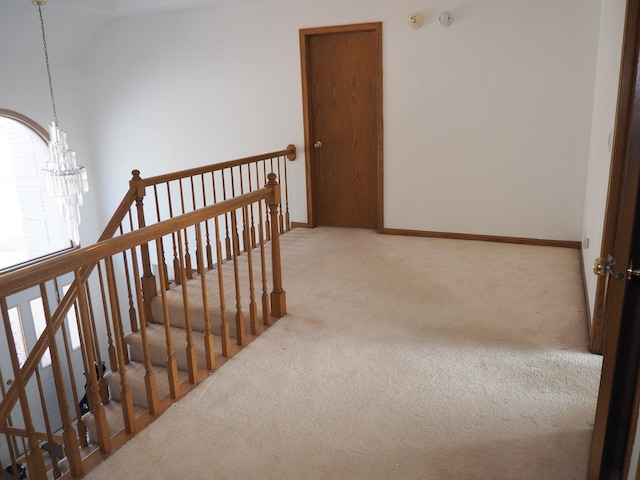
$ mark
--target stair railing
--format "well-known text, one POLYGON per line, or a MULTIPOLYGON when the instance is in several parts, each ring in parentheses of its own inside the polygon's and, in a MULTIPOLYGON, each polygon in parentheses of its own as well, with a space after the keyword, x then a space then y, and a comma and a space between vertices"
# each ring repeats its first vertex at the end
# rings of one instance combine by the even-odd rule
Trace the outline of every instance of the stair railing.
MULTIPOLYGON (((47 469, 52 468, 56 477, 61 474, 56 451, 63 452, 70 474, 75 477, 83 475, 82 449, 87 447, 87 429, 80 411, 77 391, 83 379, 97 436, 97 446, 101 453, 111 453, 113 432, 109 430, 103 405, 108 401, 103 375, 97 367, 108 358, 112 371, 119 371, 121 376, 124 429, 129 434, 136 432, 136 417, 126 379, 127 351, 123 339, 126 331, 145 330, 147 318, 151 319, 150 302, 158 294, 156 284, 163 290, 199 274, 205 287, 203 272, 246 252, 249 258, 252 248, 261 247, 262 311, 264 326, 287 312, 280 268, 279 234, 290 229, 287 186, 283 181, 284 201, 275 174, 286 176, 286 159, 295 159, 295 147, 289 146, 286 150, 143 180, 136 171, 128 191, 96 244, 15 269, 0 277, 0 306, 14 379, 7 390, 0 374, 0 432, 5 434, 11 455, 10 467, 17 473, 19 459, 26 462, 30 478, 43 478, 47 469), (38 289, 47 325, 26 357, 21 360, 12 330, 8 299, 30 289, 38 289), (74 371, 68 332, 74 323, 79 333, 83 376, 74 371), (49 359, 56 399, 44 398, 40 374, 45 357, 49 359), (266 293, 265 243, 271 239, 272 292, 266 293), (142 199, 153 191, 151 206, 156 219, 149 226, 142 199), (127 298, 129 325, 122 324, 120 298, 127 298), (170 270, 166 268, 165 243, 176 251, 170 270), (34 406, 28 391, 39 391, 40 406, 34 406), (156 269, 162 277, 156 281, 151 262, 152 257, 157 259, 156 269), (43 443, 45 437, 50 464, 45 466, 43 443), (190 194, 191 208, 186 208, 184 189, 190 194), (69 277, 73 278, 64 294, 59 284, 69 282, 69 277), (117 281, 119 273, 126 277, 125 285, 117 281), (178 189, 178 203, 171 195, 178 189), (196 257, 194 271, 190 255, 196 257), (266 187, 258 188, 259 182, 267 182, 266 187), (188 245, 191 238, 195 250, 188 245), (46 408, 53 403, 57 409, 46 408), (178 216, 173 210, 179 205, 178 216)), ((222 358, 233 355, 226 321, 223 288, 220 282, 222 329, 222 358)), ((146 377, 149 415, 154 415, 163 410, 154 390, 153 376, 146 377)), ((254 286, 251 278, 251 335, 258 334, 254 286)), ((209 330, 204 336, 207 343, 207 371, 217 367, 209 330)), ((171 399, 179 398, 181 386, 170 368, 171 399)), ((199 379, 198 368, 192 361, 189 371, 189 382, 194 385, 199 379)), ((238 335, 238 347, 247 343, 238 335)))

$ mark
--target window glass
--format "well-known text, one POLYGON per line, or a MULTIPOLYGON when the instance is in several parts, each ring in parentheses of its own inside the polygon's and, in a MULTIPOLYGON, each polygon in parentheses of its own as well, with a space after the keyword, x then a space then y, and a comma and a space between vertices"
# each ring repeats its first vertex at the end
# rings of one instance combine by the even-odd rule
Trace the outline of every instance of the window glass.
POLYGON ((47 195, 42 182, 42 173, 48 154, 48 146, 36 132, 23 123, 0 114, 0 206, 0 224, 4 226, 0 231, 0 269, 70 247, 70 242, 62 212, 54 200, 47 195))
MULTIPOLYGON (((67 321, 70 341, 71 345, 74 350, 78 349, 81 345, 75 308, 72 306, 69 311, 67 315, 67 321)), ((71 285, 67 285, 63 287, 63 294, 66 294, 71 285)))
POLYGON ((8 310, 9 319, 14 340, 20 367, 23 366, 27 358, 26 342, 25 342, 22 324, 20 312, 17 306, 8 310))
MULTIPOLYGON (((41 336, 45 329, 46 325, 46 319, 43 305, 41 297, 30 301, 30 306, 36 334, 37 338, 41 336)), ((50 351, 48 347, 47 349, 42 357, 41 364, 44 367, 51 365, 51 360, 50 351)))

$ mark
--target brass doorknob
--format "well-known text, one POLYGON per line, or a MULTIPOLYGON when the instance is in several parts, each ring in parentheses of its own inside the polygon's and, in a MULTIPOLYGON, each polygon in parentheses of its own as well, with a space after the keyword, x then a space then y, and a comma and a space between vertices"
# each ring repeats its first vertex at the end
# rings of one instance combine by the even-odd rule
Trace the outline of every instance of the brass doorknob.
POLYGON ((599 257, 594 260, 593 267, 593 273, 598 276, 604 276, 605 274, 605 269, 603 265, 603 259, 599 257))
POLYGON ((322 147, 322 142, 320 141, 316 141, 314 145, 314 148, 318 149, 322 147))
POLYGON ((608 272, 613 274, 613 270, 615 263, 614 258, 610 256, 605 259, 599 257, 594 260, 593 267, 593 273, 598 276, 604 276, 608 272))

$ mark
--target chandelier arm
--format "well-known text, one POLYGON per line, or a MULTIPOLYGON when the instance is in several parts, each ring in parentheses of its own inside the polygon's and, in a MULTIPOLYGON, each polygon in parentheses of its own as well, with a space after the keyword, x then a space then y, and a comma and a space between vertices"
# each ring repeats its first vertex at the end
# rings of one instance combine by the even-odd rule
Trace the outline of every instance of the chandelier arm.
POLYGON ((48 52, 46 40, 44 22, 42 12, 42 5, 46 2, 34 2, 38 8, 41 27, 42 36, 44 51, 46 65, 49 85, 50 94, 53 112, 54 122, 59 126, 57 115, 52 79, 51 71, 50 68, 48 52))

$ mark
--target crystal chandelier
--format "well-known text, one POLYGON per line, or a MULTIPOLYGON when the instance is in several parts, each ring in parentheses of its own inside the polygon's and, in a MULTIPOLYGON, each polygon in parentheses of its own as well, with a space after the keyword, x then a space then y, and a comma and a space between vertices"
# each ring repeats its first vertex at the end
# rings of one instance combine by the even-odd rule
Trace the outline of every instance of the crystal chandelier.
POLYGON ((42 8, 47 2, 33 0, 33 4, 38 7, 47 72, 54 120, 50 126, 49 155, 43 174, 45 188, 48 194, 56 199, 64 214, 68 233, 73 246, 79 246, 80 242, 79 234, 80 214, 79 208, 82 204, 83 196, 88 190, 88 181, 85 167, 77 165, 75 152, 68 147, 66 133, 59 128, 53 90, 52 78, 49 63, 42 8))

